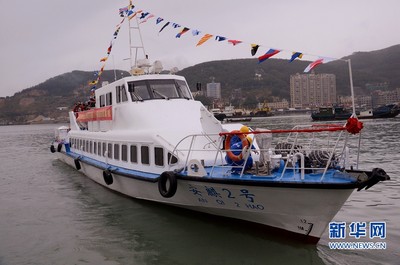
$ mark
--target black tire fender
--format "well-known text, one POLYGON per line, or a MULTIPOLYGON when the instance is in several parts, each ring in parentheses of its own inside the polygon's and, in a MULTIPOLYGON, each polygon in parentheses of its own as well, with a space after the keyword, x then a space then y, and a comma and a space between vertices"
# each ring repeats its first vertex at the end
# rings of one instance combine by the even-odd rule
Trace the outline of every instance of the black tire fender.
POLYGON ((54 145, 51 145, 50 148, 51 153, 55 153, 56 151, 54 145))
POLYGON ((113 182, 113 177, 110 171, 109 170, 105 170, 104 172, 103 170, 103 178, 104 180, 107 185, 111 185, 113 182))
POLYGON ((57 152, 61 152, 62 147, 62 143, 59 143, 57 147, 57 152))
POLYGON ((80 170, 81 169, 81 165, 80 164, 79 159, 74 159, 75 166, 77 170, 80 170))
POLYGON ((161 174, 158 180, 158 188, 161 195, 165 198, 170 198, 174 196, 177 190, 177 179, 174 173, 175 172, 167 171, 161 174))

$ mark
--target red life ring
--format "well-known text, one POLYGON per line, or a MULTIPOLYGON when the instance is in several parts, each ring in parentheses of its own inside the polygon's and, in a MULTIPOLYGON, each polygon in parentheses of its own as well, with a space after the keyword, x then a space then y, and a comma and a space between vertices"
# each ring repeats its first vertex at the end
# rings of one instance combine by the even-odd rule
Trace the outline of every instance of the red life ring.
POLYGON ((245 150, 249 147, 249 143, 247 139, 245 134, 241 133, 241 131, 237 130, 231 131, 232 134, 230 134, 226 137, 224 147, 225 151, 226 150, 228 157, 232 160, 236 162, 242 160, 243 158, 243 151, 238 155, 235 155, 230 149, 231 143, 230 143, 233 136, 235 135, 240 138, 240 139, 242 143, 242 150, 245 150))

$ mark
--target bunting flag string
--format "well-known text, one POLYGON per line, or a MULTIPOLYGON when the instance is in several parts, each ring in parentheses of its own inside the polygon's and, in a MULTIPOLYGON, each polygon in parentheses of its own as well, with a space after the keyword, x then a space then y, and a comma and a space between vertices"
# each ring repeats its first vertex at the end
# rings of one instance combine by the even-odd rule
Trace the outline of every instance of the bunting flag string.
MULTIPOLYGON (((99 81, 100 77, 104 70, 105 64, 112 50, 113 44, 117 37, 122 24, 127 17, 130 20, 136 16, 140 23, 144 23, 155 16, 154 14, 140 10, 135 11, 135 7, 130 0, 130 4, 126 7, 120 8, 119 11, 120 16, 123 17, 122 21, 117 25, 113 37, 107 50, 107 55, 99 60, 103 63, 103 64, 100 70, 96 74, 97 79, 90 82, 91 85, 96 85, 99 81)), ((292 63, 293 61, 302 59, 304 55, 315 57, 319 58, 309 64, 304 71, 306 73, 312 70, 319 65, 335 60, 340 60, 340 59, 324 57, 305 53, 297 51, 290 51, 291 55, 288 63, 292 63)), ((227 40, 227 43, 233 46, 243 43, 243 41, 215 34, 204 33, 195 46, 200 46, 213 37, 218 42, 223 42, 227 40)), ((258 63, 261 63, 270 58, 283 51, 288 52, 282 49, 275 49, 269 48, 265 54, 258 57, 258 63)), ((160 34, 163 30, 169 26, 175 29, 183 27, 176 22, 166 21, 157 33, 160 34)), ((252 56, 256 55, 260 47, 265 47, 266 45, 257 44, 251 43, 250 46, 251 50, 250 51, 252 56)), ((177 38, 181 38, 183 34, 187 33, 191 29, 185 26, 174 36, 177 38)), ((195 37, 200 35, 201 31, 196 29, 191 30, 193 36, 195 37)), ((157 17, 155 23, 157 25, 166 20, 161 17, 157 17)))
MULTIPOLYGON (((134 6, 131 1, 130 3, 127 7, 121 8, 119 9, 119 13, 122 18, 123 16, 123 19, 117 24, 115 32, 114 32, 108 48, 107 49, 106 56, 100 59, 100 62, 103 63, 99 71, 95 71, 93 76, 97 78, 96 79, 89 82, 89 85, 93 85, 95 86, 91 88, 92 90, 96 89, 96 85, 99 83, 101 76, 104 71, 105 65, 111 53, 113 45, 117 38, 122 25, 124 22, 126 17, 131 18, 129 17, 133 17, 139 12, 143 12, 141 11, 134 12, 134 6)), ((148 20, 150 17, 149 15, 148 20)))
MULTIPOLYGON (((304 55, 315 57, 322 58, 321 56, 311 54, 307 54, 302 52, 296 51, 289 51, 281 49, 275 49, 269 48, 267 52, 263 55, 258 57, 258 62, 261 63, 273 56, 281 52, 285 52, 291 54, 290 58, 288 58, 290 64, 294 61, 302 59, 304 55)), ((227 43, 236 46, 244 41, 228 38, 222 35, 216 34, 204 33, 200 39, 195 46, 200 46, 213 37, 215 41, 219 42, 223 42, 227 40, 227 43)), ((305 68, 304 72, 310 71, 317 66, 321 64, 329 62, 333 60, 341 60, 336 58, 330 58, 324 57, 321 61, 317 60, 311 63, 309 69, 305 68)), ((163 25, 159 31, 160 34, 166 27, 170 26, 175 29, 181 27, 181 25, 172 21, 168 21, 163 25)), ((251 49, 250 51, 252 56, 256 55, 260 47, 265 47, 266 45, 250 43, 251 49)), ((184 34, 190 30, 190 28, 183 26, 183 30, 179 31, 174 37, 179 38, 184 34)), ((156 20, 156 25, 160 24, 165 18, 158 17, 156 20)), ((192 30, 192 35, 196 36, 200 35, 200 31, 196 29, 197 30, 192 30)), ((140 11, 140 16, 146 17, 149 13, 149 12, 140 11)))

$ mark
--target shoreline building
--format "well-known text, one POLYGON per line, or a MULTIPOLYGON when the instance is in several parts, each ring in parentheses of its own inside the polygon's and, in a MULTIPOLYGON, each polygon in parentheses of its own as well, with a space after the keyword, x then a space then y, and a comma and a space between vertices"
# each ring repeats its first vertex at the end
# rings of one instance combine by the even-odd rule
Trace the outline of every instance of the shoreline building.
POLYGON ((313 73, 309 74, 300 74, 299 73, 290 76, 290 88, 291 108, 313 108, 323 106, 330 106, 336 103, 336 76, 333 74, 317 74, 313 73))
POLYGON ((211 83, 207 83, 206 94, 207 97, 215 99, 221 99, 221 85, 222 84, 213 82, 211 83))

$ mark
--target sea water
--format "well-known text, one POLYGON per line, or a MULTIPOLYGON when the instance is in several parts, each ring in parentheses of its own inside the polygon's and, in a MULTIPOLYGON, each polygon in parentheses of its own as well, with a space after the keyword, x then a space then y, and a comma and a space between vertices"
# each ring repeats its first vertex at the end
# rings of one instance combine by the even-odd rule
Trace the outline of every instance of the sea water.
MULTIPOLYGON (((317 245, 306 245, 278 235, 270 235, 236 223, 157 204, 129 198, 113 192, 93 182, 77 171, 55 159, 49 148, 57 125, 0 126, 0 265, 17 264, 197 264, 333 264, 399 264, 400 220, 400 153, 400 118, 364 121, 362 136, 363 151, 360 156, 360 168, 370 169, 381 166, 390 176, 392 180, 376 185, 367 191, 354 192, 334 218, 333 222, 344 222, 347 226, 354 222, 386 222, 386 238, 378 240, 385 243, 386 249, 332 249, 330 244, 339 240, 330 238, 328 228, 317 245)), ((310 116, 282 116, 253 119, 248 125, 256 127, 272 129, 289 128, 293 125, 310 123, 310 116)), ((368 236, 358 239, 350 238, 347 232, 347 237, 339 241, 358 242, 370 241, 368 236)))

